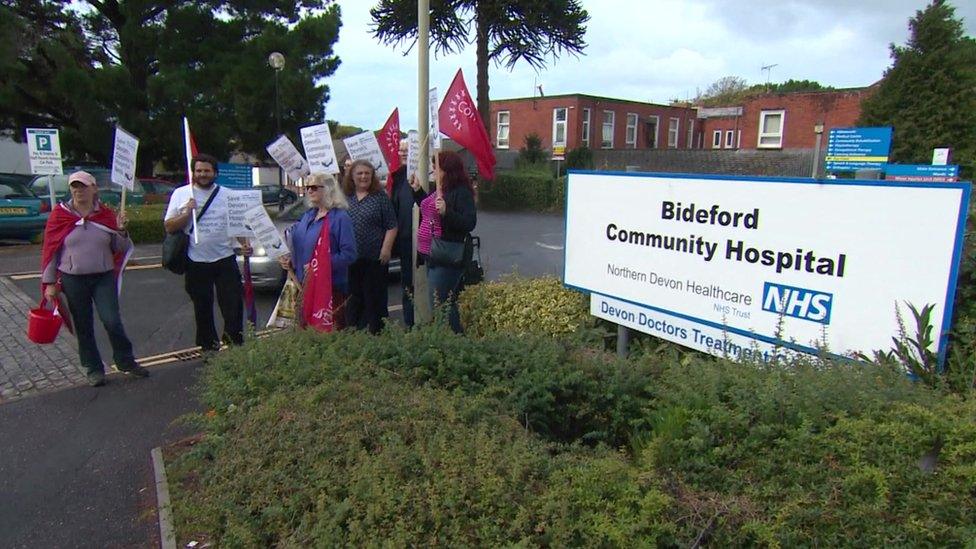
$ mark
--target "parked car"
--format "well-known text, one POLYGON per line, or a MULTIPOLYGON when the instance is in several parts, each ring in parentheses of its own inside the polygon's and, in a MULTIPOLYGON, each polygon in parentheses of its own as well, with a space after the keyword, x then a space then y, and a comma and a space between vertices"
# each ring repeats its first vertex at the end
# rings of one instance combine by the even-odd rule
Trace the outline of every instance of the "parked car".
MULTIPOLYGON (((121 201, 121 187, 110 182, 111 172, 105 168, 79 167, 81 168, 65 168, 65 174, 52 176, 42 175, 35 176, 30 185, 31 190, 37 197, 49 198, 48 178, 51 177, 55 195, 55 200, 59 202, 69 200, 69 193, 67 179, 70 174, 78 169, 82 169, 90 173, 95 177, 98 188, 99 199, 104 203, 118 207, 121 201)), ((126 205, 140 205, 144 203, 144 189, 137 179, 134 183, 134 191, 127 191, 126 205)))
POLYGON ((0 174, 0 238, 22 239, 29 240, 43 231, 50 213, 50 204, 36 196, 30 189, 29 184, 34 176, 17 174, 0 174))
POLYGON ((275 184, 259 185, 254 188, 262 192, 262 203, 278 205, 279 201, 283 199, 284 206, 288 206, 298 201, 298 194, 287 188, 283 188, 279 185, 275 184))
MULTIPOLYGON (((286 275, 276 259, 271 259, 263 248, 255 244, 250 264, 253 285, 257 288, 277 291, 281 289, 286 279, 286 275)), ((298 221, 307 210, 307 206, 301 202, 297 202, 284 210, 275 218, 274 223, 283 236, 286 229, 298 221)), ((390 277, 399 277, 401 267, 399 257, 393 257, 390 262, 390 277)), ((243 256, 238 255, 237 259, 239 267, 243 273, 243 256)))
POLYGON ((185 184, 181 182, 176 182, 154 178, 139 178, 138 181, 143 188, 145 204, 168 204, 171 195, 176 188, 185 184))

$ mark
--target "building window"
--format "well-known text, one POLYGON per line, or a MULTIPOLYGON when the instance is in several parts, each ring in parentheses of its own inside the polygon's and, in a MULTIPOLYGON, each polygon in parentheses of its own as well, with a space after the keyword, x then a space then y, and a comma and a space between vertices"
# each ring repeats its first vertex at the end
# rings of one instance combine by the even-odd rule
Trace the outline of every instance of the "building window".
POLYGON ((680 119, 676 118, 670 118, 669 122, 668 137, 668 148, 677 148, 679 132, 680 130, 680 119))
POLYGON ((636 148, 637 144, 637 137, 638 115, 634 113, 627 113, 627 121, 625 139, 626 147, 632 148, 636 148))
POLYGON ((584 108, 581 127, 582 127, 582 132, 581 141, 583 146, 589 147, 590 143, 590 124, 591 110, 588 108, 584 108))
POLYGON ((552 143, 553 147, 565 147, 567 142, 566 138, 567 120, 567 108, 555 108, 553 111, 553 124, 552 143))
POLYGON ((722 140, 722 130, 715 130, 713 133, 713 137, 712 148, 714 149, 721 148, 722 140))
POLYGON ((613 148, 614 127, 615 115, 614 111, 603 111, 602 134, 601 147, 607 149, 613 148))
POLYGON ((730 149, 735 148, 734 135, 735 137, 734 130, 727 130, 725 138, 725 148, 730 149))
POLYGON ((785 117, 785 111, 779 110, 777 111, 764 111, 760 112, 759 129, 758 148, 782 148, 782 142, 785 117))
POLYGON ((649 116, 647 123, 647 147, 653 149, 658 147, 658 138, 659 116, 649 116))
POLYGON ((694 120, 689 118, 688 122, 687 137, 686 144, 686 148, 690 149, 694 149, 694 120))
POLYGON ((509 143, 510 111, 499 111, 497 114, 497 127, 496 146, 500 149, 509 149, 509 143))

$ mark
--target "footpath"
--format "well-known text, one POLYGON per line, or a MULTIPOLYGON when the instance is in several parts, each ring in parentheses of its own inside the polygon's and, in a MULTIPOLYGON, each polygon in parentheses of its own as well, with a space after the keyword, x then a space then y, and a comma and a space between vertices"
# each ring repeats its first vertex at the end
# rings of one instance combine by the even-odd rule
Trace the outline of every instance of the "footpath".
MULTIPOLYGON (((26 336, 27 316, 29 309, 36 307, 40 299, 40 283, 36 295, 27 295, 12 282, 11 276, 38 272, 41 252, 39 245, 15 245, 11 246, 0 246, 0 404, 42 392, 61 389, 85 383, 85 376, 78 363, 77 345, 74 337, 63 328, 54 344, 38 345, 29 341, 26 336)), ((159 244, 137 245, 129 265, 148 264, 159 260, 159 244)))

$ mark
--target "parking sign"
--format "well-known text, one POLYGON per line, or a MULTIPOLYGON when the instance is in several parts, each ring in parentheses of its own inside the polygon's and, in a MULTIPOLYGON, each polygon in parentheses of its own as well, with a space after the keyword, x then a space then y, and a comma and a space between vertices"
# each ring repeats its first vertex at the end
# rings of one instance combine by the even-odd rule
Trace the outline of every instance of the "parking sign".
POLYGON ((63 175, 61 154, 59 140, 59 133, 57 129, 41 128, 28 128, 26 132, 31 170, 32 174, 53 175, 63 175))

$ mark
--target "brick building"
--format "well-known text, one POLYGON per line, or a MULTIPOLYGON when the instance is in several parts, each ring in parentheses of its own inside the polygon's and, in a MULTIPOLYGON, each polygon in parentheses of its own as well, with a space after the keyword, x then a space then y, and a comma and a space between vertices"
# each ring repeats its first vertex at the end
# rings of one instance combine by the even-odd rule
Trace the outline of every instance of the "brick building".
POLYGON ((550 96, 494 100, 490 104, 490 137, 496 149, 517 151, 524 146, 526 136, 535 133, 541 138, 543 148, 549 150, 562 145, 567 151, 584 145, 593 150, 646 149, 688 149, 701 142, 695 108, 662 105, 579 94, 550 96))
POLYGON ((854 127, 861 111, 860 103, 874 91, 872 87, 813 92, 771 93, 750 97, 739 106, 715 108, 700 108, 699 113, 702 136, 702 149, 764 149, 773 150, 814 148, 816 139, 815 126, 822 123, 824 135, 833 127, 854 127))

